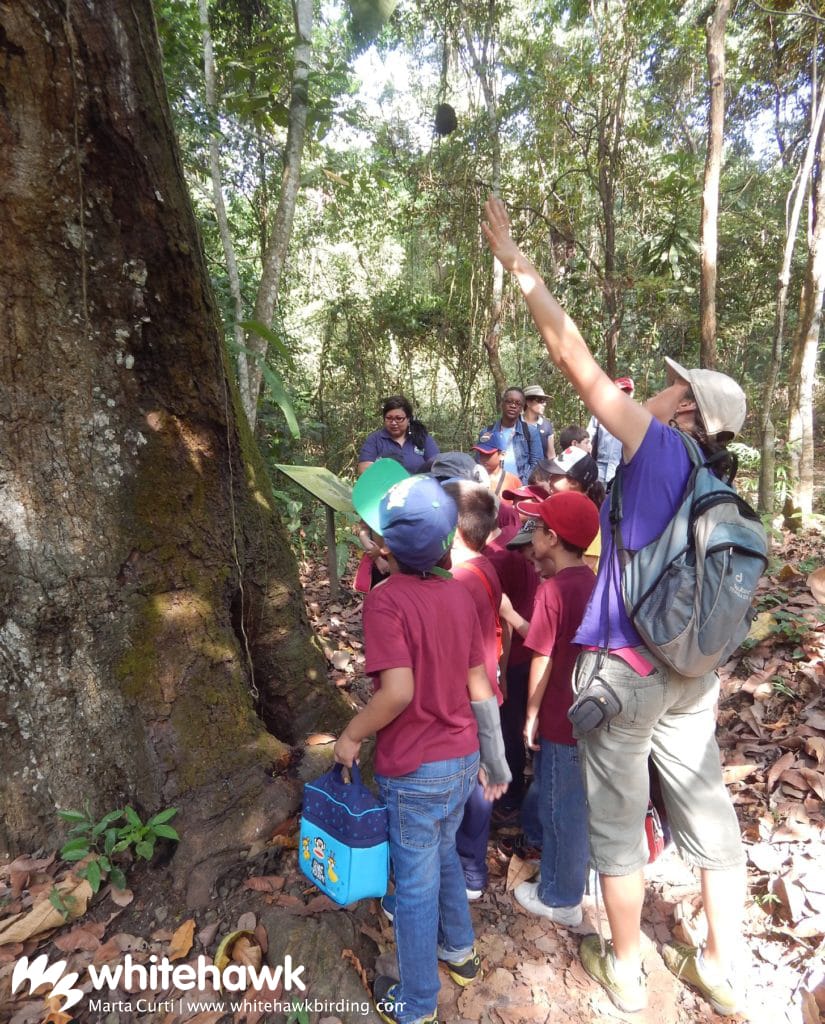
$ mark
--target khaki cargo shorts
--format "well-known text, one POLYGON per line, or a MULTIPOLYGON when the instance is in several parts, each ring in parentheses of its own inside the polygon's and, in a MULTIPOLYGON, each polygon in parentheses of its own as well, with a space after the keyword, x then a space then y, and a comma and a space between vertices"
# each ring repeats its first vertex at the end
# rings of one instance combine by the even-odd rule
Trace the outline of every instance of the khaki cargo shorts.
MULTIPOLYGON (((744 858, 738 821, 722 778, 720 756, 715 737, 715 707, 720 686, 715 672, 693 680, 676 674, 645 649, 638 649, 656 668, 650 676, 642 677, 616 655, 607 656, 598 674, 616 691, 623 709, 609 724, 579 740, 580 760, 588 803, 591 855, 594 867, 603 874, 619 876, 633 873, 647 864, 648 852, 644 836, 644 823, 649 797, 648 755, 652 755, 659 772, 663 796, 674 841, 685 862, 701 868, 722 869, 740 865, 744 858)), ((578 693, 591 680, 601 655, 596 651, 583 651, 577 660, 573 689, 578 693)))

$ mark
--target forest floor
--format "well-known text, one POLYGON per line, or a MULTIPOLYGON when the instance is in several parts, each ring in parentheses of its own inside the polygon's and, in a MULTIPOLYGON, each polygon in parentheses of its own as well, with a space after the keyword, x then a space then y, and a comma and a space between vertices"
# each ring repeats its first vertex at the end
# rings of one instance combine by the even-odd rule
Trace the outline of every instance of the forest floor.
MULTIPOLYGON (((739 817, 748 857, 748 895, 744 927, 747 968, 747 1009, 737 1019, 762 1024, 813 1024, 825 1018, 825 590, 821 535, 813 533, 786 536, 774 551, 774 565, 759 593, 760 612, 748 641, 723 669, 718 731, 728 785, 739 817)), ((60 1013, 60 1000, 30 995, 27 985, 11 995, 11 975, 19 957, 46 954, 50 963, 65 958, 71 970, 119 962, 129 951, 138 963, 165 956, 189 964, 198 952, 213 956, 222 937, 239 930, 249 933, 228 950, 231 961, 244 964, 265 955, 273 933, 262 907, 303 918, 349 915, 360 937, 387 962, 392 956, 392 928, 373 899, 343 911, 307 883, 296 867, 297 822, 291 819, 220 882, 209 908, 192 916, 172 889, 170 870, 156 862, 132 870, 125 893, 104 886, 93 898, 55 852, 41 850, 0 866, 0 1024, 280 1024, 288 1018, 255 1010, 232 1012, 197 1005, 194 996, 218 998, 214 992, 166 993, 148 1009, 93 1014, 82 1002, 73 1013, 60 1013), (49 899, 56 886, 64 893, 63 908, 72 910, 68 924, 49 899)), ((501 860, 490 845, 491 884, 472 910, 484 975, 462 990, 443 975, 438 1018, 448 1024, 530 1024, 565 1020, 575 1024, 602 1024, 624 1020, 650 1024, 687 1024, 718 1019, 707 1003, 668 973, 657 949, 672 936, 695 942, 704 929, 697 878, 671 849, 650 866, 643 920, 649 1007, 633 1016, 617 1011, 581 968, 576 951, 582 935, 597 930, 598 905, 588 896, 582 927, 568 930, 530 916, 515 903, 510 890, 533 870, 530 865, 501 860)), ((331 602, 322 566, 308 563, 301 568, 308 609, 329 661, 329 683, 344 690, 355 709, 367 699, 360 622, 361 598, 348 590, 331 602)), ((289 1024, 347 1024, 378 1019, 373 1013, 307 1016, 296 1010, 289 1024)), ((375 972, 375 961, 344 947, 340 952, 367 987, 375 972)))

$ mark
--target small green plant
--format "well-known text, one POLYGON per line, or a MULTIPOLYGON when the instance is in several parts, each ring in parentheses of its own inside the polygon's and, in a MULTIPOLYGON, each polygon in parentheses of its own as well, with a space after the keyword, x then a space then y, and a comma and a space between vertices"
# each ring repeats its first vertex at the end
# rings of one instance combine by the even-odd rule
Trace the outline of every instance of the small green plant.
POLYGON ((771 680, 773 692, 778 695, 794 699, 797 695, 791 687, 779 676, 773 676, 771 680))
POLYGON ((76 902, 73 897, 64 895, 56 886, 52 886, 48 899, 51 904, 62 916, 64 921, 68 921, 72 915, 73 907, 76 902))
MULTIPOLYGON (((109 879, 116 888, 123 889, 127 886, 124 870, 114 861, 121 855, 131 851, 139 858, 148 860, 152 857, 157 840, 164 837, 179 842, 180 836, 168 823, 177 813, 178 808, 166 808, 144 823, 134 809, 128 805, 124 808, 112 811, 95 822, 88 811, 66 810, 58 811, 59 817, 70 825, 67 841, 61 849, 60 856, 64 861, 75 862, 90 858, 77 872, 78 876, 88 880, 93 892, 97 892, 104 880, 109 879)), ((57 909, 61 909, 50 896, 57 909)))
POLYGON ((755 902, 763 909, 769 909, 780 903, 779 895, 773 892, 764 892, 766 893, 754 895, 755 902))

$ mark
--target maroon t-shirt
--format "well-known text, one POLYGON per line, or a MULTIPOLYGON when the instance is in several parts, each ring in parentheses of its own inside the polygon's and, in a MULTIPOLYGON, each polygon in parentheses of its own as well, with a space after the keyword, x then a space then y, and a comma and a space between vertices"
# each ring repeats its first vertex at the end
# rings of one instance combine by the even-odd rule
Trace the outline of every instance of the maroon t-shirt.
POLYGON ((489 559, 483 555, 479 555, 459 565, 454 565, 451 571, 454 578, 466 588, 472 597, 479 619, 485 652, 484 664, 499 704, 503 703, 503 698, 498 681, 498 660, 499 656, 497 627, 498 623, 498 612, 502 595, 502 587, 495 569, 489 559), (479 576, 478 572, 482 573, 487 582, 487 587, 479 576))
MULTIPOLYGON (((530 621, 533 615, 534 600, 540 582, 540 578, 533 564, 520 552, 505 548, 497 549, 489 544, 483 550, 499 576, 503 592, 508 596, 515 610, 524 618, 530 621)), ((528 663, 531 659, 531 652, 525 649, 523 637, 513 630, 508 662, 508 667, 528 663)))
POLYGON ((524 645, 536 653, 552 657, 552 667, 539 712, 538 731, 542 739, 569 746, 575 744, 571 724, 567 718, 567 713, 573 701, 572 679, 575 662, 581 648, 573 640, 596 582, 596 578, 588 565, 565 568, 552 577, 543 581, 537 591, 533 615, 524 645))
POLYGON ((375 677, 375 689, 380 689, 380 672, 386 669, 411 667, 415 681, 412 702, 388 725, 376 733, 375 771, 381 775, 398 776, 410 773, 425 763, 466 756, 479 749, 477 730, 467 687, 469 668, 483 664, 485 655, 478 617, 468 590, 455 580, 436 576, 425 578, 395 573, 365 595, 363 611, 366 671, 375 677))

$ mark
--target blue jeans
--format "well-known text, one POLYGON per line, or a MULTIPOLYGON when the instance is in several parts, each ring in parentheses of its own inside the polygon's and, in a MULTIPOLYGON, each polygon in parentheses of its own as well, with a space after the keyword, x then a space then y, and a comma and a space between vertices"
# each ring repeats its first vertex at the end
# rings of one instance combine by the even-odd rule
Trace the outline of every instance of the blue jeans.
POLYGON ((589 847, 586 797, 579 762, 577 746, 554 743, 541 738, 540 753, 537 769, 539 813, 542 829, 541 879, 538 891, 539 898, 548 906, 563 907, 578 905, 584 895, 589 863, 589 847))
POLYGON ((477 782, 466 803, 462 821, 456 835, 456 844, 463 870, 467 889, 484 890, 488 882, 488 870, 486 860, 493 804, 485 798, 481 784, 477 782))
POLYGON ((427 763, 401 777, 375 776, 388 810, 390 851, 394 871, 396 902, 394 922, 400 980, 396 1002, 399 1024, 411 1024, 436 1010, 439 989, 438 958, 460 963, 472 951, 474 939, 464 877, 455 839, 468 797, 477 783, 479 764, 478 752, 465 757, 427 763))

